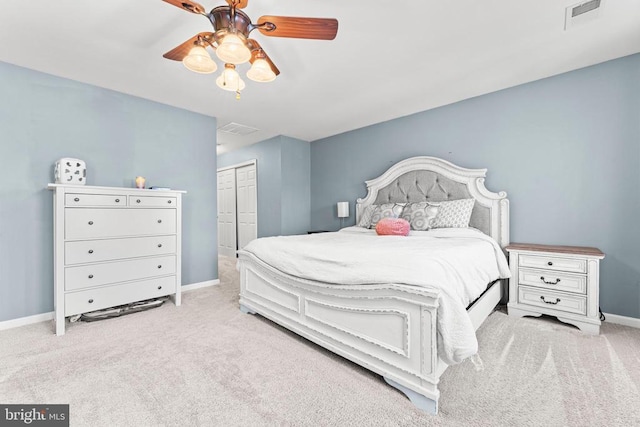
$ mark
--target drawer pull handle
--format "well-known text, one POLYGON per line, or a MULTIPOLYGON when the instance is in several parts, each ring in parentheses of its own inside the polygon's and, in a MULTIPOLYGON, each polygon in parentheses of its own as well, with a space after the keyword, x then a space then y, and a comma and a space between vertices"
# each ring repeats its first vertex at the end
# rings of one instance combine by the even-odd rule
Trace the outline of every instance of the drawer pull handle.
POLYGON ((168 200, 168 204, 171 204, 173 202, 170 200, 168 200))
POLYGON ((542 277, 541 275, 540 280, 546 284, 553 285, 554 285, 558 284, 561 280, 560 278, 556 278, 556 280, 554 281, 547 281, 543 275, 542 277))
POLYGON ((90 304, 94 302, 94 300, 93 299, 89 299, 88 302, 89 304, 90 302, 90 304))
POLYGON ((162 247, 162 244, 158 244, 157 247, 160 248, 162 247))
POLYGON ((90 254, 93 254, 94 251, 91 249, 87 252, 90 254))
POLYGON ((141 200, 139 199, 136 200, 137 203, 141 203, 141 200))
POLYGON ((118 203, 120 202, 120 199, 116 198, 118 199, 115 199, 115 202, 118 203))
POLYGON ((158 265, 157 268, 160 269, 162 268, 162 265, 158 265))
POLYGON ((549 266, 553 266, 553 262, 550 261, 546 264, 549 266))
POLYGON ((545 296, 540 296, 540 298, 544 303, 549 304, 555 305, 559 303, 561 300, 558 298, 556 298, 556 301, 546 301, 544 297, 545 296))
POLYGON ((93 225, 95 223, 93 221, 89 221, 88 223, 89 225, 93 225))
POLYGON ((157 220, 158 223, 162 223, 162 220, 160 219, 157 220))
POLYGON ((95 276, 92 274, 91 274, 87 277, 90 279, 91 279, 95 276))
POLYGON ((75 198, 74 199, 75 202, 79 202, 80 199, 77 197, 75 198))
POLYGON ((157 289, 160 290, 162 289, 162 286, 158 286, 157 289))

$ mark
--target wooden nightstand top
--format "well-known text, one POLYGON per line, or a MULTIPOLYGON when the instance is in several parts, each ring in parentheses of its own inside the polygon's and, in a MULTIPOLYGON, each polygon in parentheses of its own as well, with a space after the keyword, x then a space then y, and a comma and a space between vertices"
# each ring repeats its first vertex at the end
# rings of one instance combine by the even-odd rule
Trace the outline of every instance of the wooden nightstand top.
POLYGON ((546 252, 588 256, 593 257, 604 258, 605 254, 596 248, 590 247, 568 246, 534 244, 516 243, 512 243, 505 247, 505 250, 510 251, 546 252))

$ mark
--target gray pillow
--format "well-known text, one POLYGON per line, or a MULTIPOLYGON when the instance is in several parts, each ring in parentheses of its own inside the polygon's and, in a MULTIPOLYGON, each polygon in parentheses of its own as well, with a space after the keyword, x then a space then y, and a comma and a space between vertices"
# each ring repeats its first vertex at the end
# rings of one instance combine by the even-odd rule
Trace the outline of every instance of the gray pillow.
POLYGON ((369 228, 375 228, 377 224, 381 219, 386 218, 399 218, 406 203, 387 203, 385 204, 377 205, 373 211, 369 228))
POLYGON ((427 202, 408 203, 402 211, 401 218, 409 222, 412 230, 423 231, 429 230, 432 226, 432 224, 438 212, 438 206, 436 206, 427 202))
POLYGON ((432 223, 432 228, 468 228, 475 201, 475 199, 458 199, 460 200, 445 201, 431 204, 438 207, 438 211, 436 216, 432 223))

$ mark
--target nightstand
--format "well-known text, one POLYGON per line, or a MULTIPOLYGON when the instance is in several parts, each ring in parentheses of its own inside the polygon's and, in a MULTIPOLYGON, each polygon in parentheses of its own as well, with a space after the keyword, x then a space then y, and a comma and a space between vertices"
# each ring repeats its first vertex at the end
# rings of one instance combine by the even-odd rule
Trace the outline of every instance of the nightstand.
POLYGON ((599 249, 586 247, 559 246, 515 243, 507 246, 510 268, 508 314, 515 316, 539 316, 543 314, 557 317, 560 321, 577 326, 584 332, 597 335, 601 324, 599 313, 599 263, 605 256, 599 249))

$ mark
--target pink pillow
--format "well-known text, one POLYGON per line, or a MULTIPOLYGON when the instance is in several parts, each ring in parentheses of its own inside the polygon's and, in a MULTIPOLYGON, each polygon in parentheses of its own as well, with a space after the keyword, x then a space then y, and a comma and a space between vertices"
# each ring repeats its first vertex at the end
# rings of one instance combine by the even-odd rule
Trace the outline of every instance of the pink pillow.
POLYGON ((376 233, 379 235, 396 235, 405 236, 409 234, 410 228, 410 223, 404 219, 398 218, 384 218, 379 221, 376 226, 376 233))

